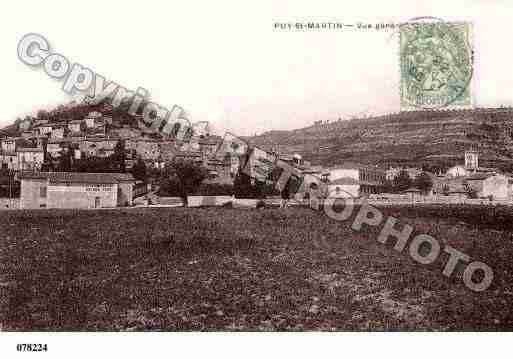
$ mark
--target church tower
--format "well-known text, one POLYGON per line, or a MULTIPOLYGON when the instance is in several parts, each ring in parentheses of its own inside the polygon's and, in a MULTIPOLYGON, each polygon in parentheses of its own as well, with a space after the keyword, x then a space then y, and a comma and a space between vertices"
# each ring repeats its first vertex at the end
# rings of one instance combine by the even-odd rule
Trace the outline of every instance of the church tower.
POLYGON ((465 167, 468 169, 477 170, 479 166, 478 165, 478 152, 474 150, 470 150, 465 152, 465 167))

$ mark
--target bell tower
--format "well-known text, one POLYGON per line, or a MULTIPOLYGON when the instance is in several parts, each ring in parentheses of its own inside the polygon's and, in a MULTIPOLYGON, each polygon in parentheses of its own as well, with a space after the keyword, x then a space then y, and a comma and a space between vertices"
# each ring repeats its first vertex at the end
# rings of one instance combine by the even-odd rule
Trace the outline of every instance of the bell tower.
POLYGON ((465 167, 469 169, 476 170, 478 169, 478 152, 475 150, 469 150, 465 152, 465 167))

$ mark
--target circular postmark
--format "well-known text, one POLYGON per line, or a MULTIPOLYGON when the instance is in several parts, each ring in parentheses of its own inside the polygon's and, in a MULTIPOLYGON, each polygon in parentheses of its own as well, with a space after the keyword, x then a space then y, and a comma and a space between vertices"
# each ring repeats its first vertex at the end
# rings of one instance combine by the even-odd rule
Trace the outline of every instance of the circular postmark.
POLYGON ((400 30, 401 101, 401 108, 413 108, 430 109, 451 106, 471 106, 471 90, 470 86, 472 75, 472 51, 470 43, 471 28, 469 23, 449 23, 430 18, 428 22, 415 20, 401 25, 400 30))

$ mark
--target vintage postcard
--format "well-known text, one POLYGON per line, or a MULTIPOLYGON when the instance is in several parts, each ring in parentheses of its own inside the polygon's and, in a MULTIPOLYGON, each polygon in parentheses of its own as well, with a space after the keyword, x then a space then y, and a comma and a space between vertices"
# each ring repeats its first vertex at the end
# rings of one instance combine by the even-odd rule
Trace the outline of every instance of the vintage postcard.
POLYGON ((140 3, 90 1, 74 5, 66 2, 15 2, 4 8, 0 37, 4 50, 0 63, 2 105, 0 120, 0 357, 31 355, 53 357, 278 357, 361 356, 480 357, 507 352, 509 335, 473 334, 473 332, 513 332, 513 138, 512 5, 505 1, 361 1, 315 2, 269 1, 249 2, 151 1, 140 3))

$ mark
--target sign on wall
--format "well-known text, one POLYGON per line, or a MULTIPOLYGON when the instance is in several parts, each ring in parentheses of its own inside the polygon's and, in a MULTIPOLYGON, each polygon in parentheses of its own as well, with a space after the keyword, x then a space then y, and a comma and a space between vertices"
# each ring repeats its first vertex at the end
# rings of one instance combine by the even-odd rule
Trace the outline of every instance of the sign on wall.
POLYGON ((88 193, 111 192, 113 189, 113 185, 109 184, 104 184, 102 185, 54 185, 48 186, 48 191, 61 192, 80 192, 84 193, 84 192, 88 193))

